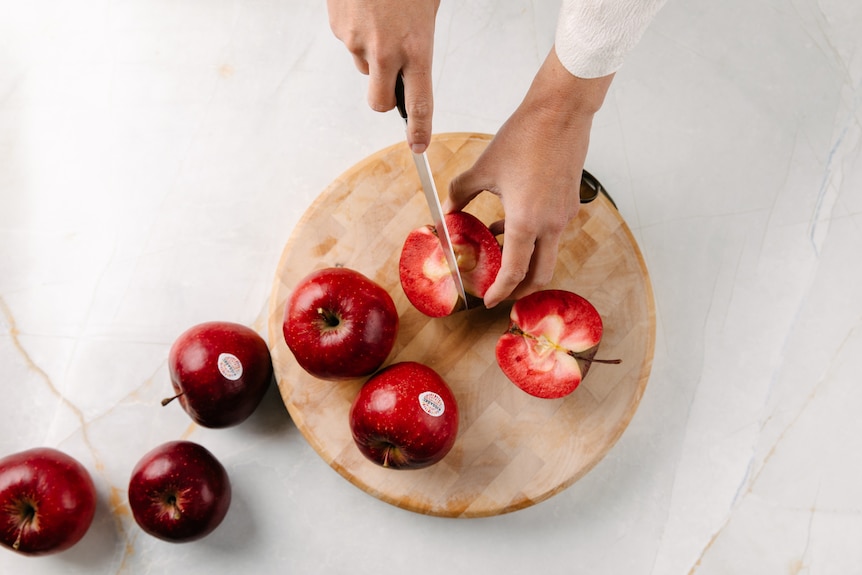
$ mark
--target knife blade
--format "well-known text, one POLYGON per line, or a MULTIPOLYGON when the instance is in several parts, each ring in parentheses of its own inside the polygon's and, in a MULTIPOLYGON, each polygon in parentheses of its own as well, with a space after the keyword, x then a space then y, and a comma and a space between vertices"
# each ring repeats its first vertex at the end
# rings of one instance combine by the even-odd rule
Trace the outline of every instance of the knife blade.
MULTIPOLYGON (((468 303, 463 281, 457 263, 457 259, 451 242, 451 238, 447 227, 434 180, 432 175, 429 161, 426 152, 418 154, 412 153, 422 187, 431 215, 443 252, 458 293, 464 303, 464 309, 468 308, 468 303)), ((398 111, 406 125, 408 119, 404 95, 404 88, 402 76, 399 72, 396 82, 396 99, 398 111)))

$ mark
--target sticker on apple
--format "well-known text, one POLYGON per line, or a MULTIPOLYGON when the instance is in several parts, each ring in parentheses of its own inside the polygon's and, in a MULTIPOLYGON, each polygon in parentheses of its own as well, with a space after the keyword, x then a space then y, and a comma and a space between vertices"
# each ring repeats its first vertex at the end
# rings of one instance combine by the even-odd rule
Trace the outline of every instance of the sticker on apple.
POLYGON ((419 394, 419 403, 424 412, 434 417, 440 417, 445 411, 445 403, 440 395, 432 391, 426 391, 419 394))
POLYGON ((229 353, 221 353, 218 357, 217 363, 219 371, 227 380, 235 381, 242 377, 243 369, 241 361, 234 355, 229 353))

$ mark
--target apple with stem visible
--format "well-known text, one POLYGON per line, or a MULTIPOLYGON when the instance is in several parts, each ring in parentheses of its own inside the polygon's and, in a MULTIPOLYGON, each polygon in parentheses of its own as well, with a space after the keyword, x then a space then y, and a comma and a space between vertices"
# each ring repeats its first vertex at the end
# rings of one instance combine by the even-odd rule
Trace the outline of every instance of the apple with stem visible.
POLYGON ((365 457, 383 467, 395 469, 421 469, 440 461, 451 449, 456 439, 459 423, 458 405, 452 391, 440 375, 430 367, 416 362, 401 362, 389 366, 377 373, 364 384, 354 400, 349 415, 350 426, 355 443, 365 457))
POLYGON ((328 380, 340 380, 367 376, 375 372, 384 362, 393 348, 399 324, 398 312, 390 295, 377 283, 355 270, 344 267, 329 267, 311 273, 298 282, 285 304, 283 320, 283 336, 288 347, 301 367, 315 377, 328 380))
POLYGON ((220 525, 229 510, 231 499, 231 484, 225 468, 209 450, 194 442, 180 440, 164 443, 145 454, 133 468, 128 489, 128 500, 136 523, 147 533, 162 540, 177 543, 194 541, 208 535, 220 525))
POLYGON ((444 317, 467 308, 482 307, 485 293, 495 279, 502 263, 502 250, 491 230, 480 220, 468 212, 452 212, 444 217, 468 301, 463 301, 456 287, 434 226, 423 226, 410 232, 403 245, 399 263, 399 277, 404 292, 410 302, 422 313, 430 317, 444 317))
POLYGON ((36 556, 60 552, 73 546, 86 534, 94 518, 97 498, 94 484, 89 473, 83 465, 72 457, 56 449, 40 447, 13 454, 0 459, 0 544, 24 555, 36 556))
POLYGON ((603 324, 599 313, 588 300, 572 292, 563 290, 542 290, 523 297, 516 301, 511 309, 509 329, 500 338, 496 346, 496 359, 504 374, 515 384, 530 395, 542 398, 559 398, 567 395, 576 389, 594 362, 616 364, 622 360, 594 359, 603 335, 603 324))
POLYGON ((186 330, 174 342, 169 353, 169 371, 175 395, 162 401, 163 406, 176 399, 195 422, 209 428, 222 428, 237 425, 249 417, 261 402, 273 378, 273 368, 270 353, 266 343, 259 334, 247 326, 231 322, 216 321, 198 324, 186 330))

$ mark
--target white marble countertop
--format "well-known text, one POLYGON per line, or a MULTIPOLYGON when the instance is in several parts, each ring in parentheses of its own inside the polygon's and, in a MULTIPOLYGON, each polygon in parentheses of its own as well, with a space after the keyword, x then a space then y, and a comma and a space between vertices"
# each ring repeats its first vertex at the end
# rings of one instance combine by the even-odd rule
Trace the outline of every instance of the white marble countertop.
MULTIPOLYGON (((608 188, 638 240, 652 277, 657 309, 657 339, 653 371, 642 403, 629 428, 604 460, 580 481, 543 503, 500 517, 465 520, 426 517, 387 505, 351 485, 324 463, 293 425, 274 386, 254 417, 229 431, 194 427, 183 411, 157 405, 170 387, 165 357, 176 335, 197 322, 220 319, 249 324, 265 335, 266 307, 278 259, 295 223, 314 198, 346 168, 404 136, 399 120, 366 108, 365 80, 329 29, 323 1, 0 1, 0 455, 44 444, 78 457, 94 476, 100 499, 95 521, 83 541, 67 552, 34 560, 0 548, 0 573, 511 573, 672 574, 862 574, 862 385, 862 4, 855 0, 669 1, 618 75, 595 125, 587 166, 608 188), (204 444, 224 462, 234 483, 234 501, 226 520, 212 535, 196 543, 172 546, 146 535, 134 524, 125 501, 128 476, 138 457, 159 443, 182 436, 204 444)), ((442 2, 435 50, 436 132, 495 132, 518 102, 552 41, 557 2, 442 2)))

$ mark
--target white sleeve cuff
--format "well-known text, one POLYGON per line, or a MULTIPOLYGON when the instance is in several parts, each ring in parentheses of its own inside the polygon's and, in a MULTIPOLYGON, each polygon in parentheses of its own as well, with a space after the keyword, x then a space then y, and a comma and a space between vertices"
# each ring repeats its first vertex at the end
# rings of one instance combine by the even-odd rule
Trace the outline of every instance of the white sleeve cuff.
POLYGON ((555 47, 557 55, 564 67, 575 76, 582 78, 595 78, 605 76, 618 70, 630 50, 637 44, 650 22, 666 0, 563 0, 556 30, 555 47))

